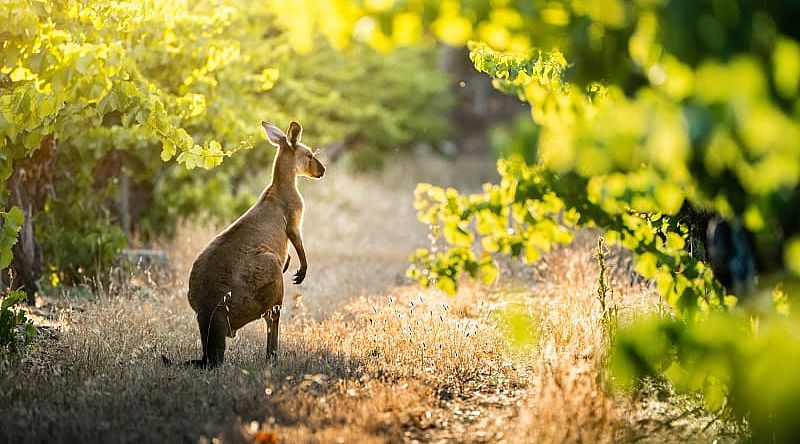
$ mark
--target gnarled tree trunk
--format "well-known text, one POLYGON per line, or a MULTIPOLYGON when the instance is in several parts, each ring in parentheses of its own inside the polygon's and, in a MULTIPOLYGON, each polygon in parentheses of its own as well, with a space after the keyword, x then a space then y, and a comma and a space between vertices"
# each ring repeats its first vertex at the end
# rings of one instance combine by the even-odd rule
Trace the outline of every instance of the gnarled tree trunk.
POLYGON ((42 255, 41 248, 36 239, 34 224, 36 213, 42 210, 48 194, 52 187, 52 167, 57 144, 56 140, 52 134, 43 139, 39 148, 29 157, 15 162, 13 172, 7 183, 10 194, 7 204, 11 206, 17 206, 22 210, 25 220, 20 232, 18 240, 12 250, 13 258, 10 267, 2 272, 2 279, 4 286, 12 289, 25 291, 27 298, 27 302, 31 305, 35 303, 35 295, 38 290, 37 280, 42 276, 42 255))

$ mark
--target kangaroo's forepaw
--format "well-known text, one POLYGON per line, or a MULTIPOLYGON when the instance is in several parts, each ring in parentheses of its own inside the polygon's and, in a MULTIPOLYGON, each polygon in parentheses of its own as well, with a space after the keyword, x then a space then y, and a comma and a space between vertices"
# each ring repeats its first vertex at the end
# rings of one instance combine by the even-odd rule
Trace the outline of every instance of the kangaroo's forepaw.
POLYGON ((305 278, 307 269, 305 268, 299 268, 294 275, 293 283, 297 285, 301 284, 305 278))

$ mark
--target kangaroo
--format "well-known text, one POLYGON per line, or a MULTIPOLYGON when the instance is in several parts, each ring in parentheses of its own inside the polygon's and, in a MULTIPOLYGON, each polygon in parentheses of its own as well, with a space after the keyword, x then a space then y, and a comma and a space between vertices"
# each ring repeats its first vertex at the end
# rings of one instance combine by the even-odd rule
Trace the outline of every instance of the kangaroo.
POLYGON ((277 148, 271 181, 254 205, 214 239, 195 260, 190 274, 188 300, 197 317, 203 349, 203 358, 186 363, 201 367, 214 367, 223 363, 227 337, 234 337, 237 330, 252 321, 263 317, 267 325, 267 359, 276 355, 278 343, 278 328, 284 288, 282 274, 289 267, 288 241, 294 246, 301 266, 293 276, 293 284, 301 284, 306 276, 308 266, 302 239, 302 216, 304 203, 297 187, 296 177, 301 176, 318 179, 324 175, 325 168, 309 147, 301 143, 302 127, 298 122, 291 122, 286 133, 271 123, 264 121, 262 126, 270 143, 277 148))

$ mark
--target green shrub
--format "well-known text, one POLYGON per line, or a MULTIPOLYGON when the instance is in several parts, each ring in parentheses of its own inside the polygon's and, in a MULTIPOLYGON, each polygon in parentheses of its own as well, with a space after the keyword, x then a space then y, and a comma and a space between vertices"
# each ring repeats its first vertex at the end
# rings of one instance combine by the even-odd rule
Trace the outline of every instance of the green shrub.
MULTIPOLYGON (((281 21, 278 5, 252 0, 182 2, 156 1, 143 7, 140 2, 99 0, 76 8, 61 8, 57 2, 13 2, 8 6, 9 24, 0 26, 8 35, 0 54, 7 64, 0 72, 0 150, 9 155, 0 155, 0 211, 4 210, 4 181, 18 160, 36 150, 43 135, 55 134, 58 144, 53 193, 35 222, 47 269, 58 273, 65 284, 103 275, 127 240, 120 223, 128 220, 135 236, 144 241, 172 235, 179 220, 201 214, 228 221, 253 202, 258 191, 245 186, 253 175, 267 179, 274 150, 265 141, 259 123, 263 118, 285 126, 293 119, 303 122, 308 139, 316 148, 346 140, 351 165, 360 169, 375 168, 390 156, 419 142, 434 144, 446 134, 445 116, 450 97, 446 76, 436 71, 436 51, 432 44, 383 52, 356 41, 346 47, 332 45, 315 31, 309 36, 313 51, 300 51, 290 42, 294 23, 281 21), (120 209, 121 176, 130 180, 129 209, 120 209), (215 169, 200 172, 195 166, 215 169)), ((9 255, 14 236, 1 232, 0 257, 9 255)))
POLYGON ((26 294, 21 291, 10 291, 7 295, 0 297, 0 348, 5 352, 16 354, 29 344, 36 332, 36 329, 32 322, 26 317, 25 312, 19 307, 26 301, 26 294))

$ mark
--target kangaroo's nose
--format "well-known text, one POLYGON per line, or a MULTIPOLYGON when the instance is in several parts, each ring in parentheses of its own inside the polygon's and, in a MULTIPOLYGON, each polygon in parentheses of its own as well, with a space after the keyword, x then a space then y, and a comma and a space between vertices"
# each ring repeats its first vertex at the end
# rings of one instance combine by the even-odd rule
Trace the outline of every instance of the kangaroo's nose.
POLYGON ((318 160, 316 161, 317 173, 316 178, 320 178, 324 175, 325 171, 326 170, 324 165, 318 160))

